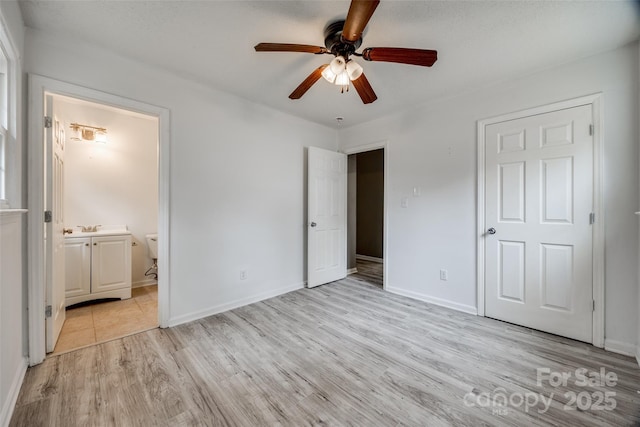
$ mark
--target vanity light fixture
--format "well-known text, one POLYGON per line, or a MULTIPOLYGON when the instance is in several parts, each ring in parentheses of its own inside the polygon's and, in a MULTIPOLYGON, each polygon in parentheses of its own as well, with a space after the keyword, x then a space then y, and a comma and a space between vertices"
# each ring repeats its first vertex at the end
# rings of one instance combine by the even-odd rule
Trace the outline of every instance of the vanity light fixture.
POLYGON ((73 132, 70 139, 77 141, 92 141, 102 143, 107 143, 107 129, 102 127, 98 127, 80 124, 78 123, 71 123, 70 127, 73 132))

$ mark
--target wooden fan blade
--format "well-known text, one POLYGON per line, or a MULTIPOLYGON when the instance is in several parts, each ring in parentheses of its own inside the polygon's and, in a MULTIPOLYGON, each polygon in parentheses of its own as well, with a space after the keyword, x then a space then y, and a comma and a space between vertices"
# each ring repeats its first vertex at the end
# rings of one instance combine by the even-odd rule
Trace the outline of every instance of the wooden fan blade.
POLYGON ((310 53, 319 54, 326 53, 327 49, 323 47, 318 46, 297 44, 275 43, 259 43, 254 47, 255 51, 260 52, 293 52, 310 53))
POLYGON ((345 41, 354 43, 360 39, 365 28, 378 5, 380 1, 378 0, 352 0, 343 28, 342 35, 343 40, 345 41))
POLYGON ((373 102, 377 99, 377 95, 376 95, 367 79, 363 73, 358 79, 352 81, 352 83, 362 100, 364 104, 368 104, 373 102))
POLYGON ((322 72, 329 64, 325 64, 315 69, 289 96, 290 99, 298 99, 302 97, 322 76, 322 72))
POLYGON ((372 47, 374 48, 365 48, 361 55, 365 60, 370 61, 393 62, 413 65, 426 66, 430 67, 437 61, 437 51, 433 50, 429 50, 405 48, 372 47))

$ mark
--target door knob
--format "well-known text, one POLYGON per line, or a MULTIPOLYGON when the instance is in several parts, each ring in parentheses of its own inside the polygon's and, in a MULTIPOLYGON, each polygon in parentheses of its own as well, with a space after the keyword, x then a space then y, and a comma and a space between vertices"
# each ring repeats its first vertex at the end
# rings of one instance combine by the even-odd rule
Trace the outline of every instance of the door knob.
POLYGON ((496 234, 496 229, 492 227, 487 230, 487 233, 491 235, 496 234))
POLYGON ((316 227, 317 224, 315 222, 311 222, 310 225, 312 227, 316 227))

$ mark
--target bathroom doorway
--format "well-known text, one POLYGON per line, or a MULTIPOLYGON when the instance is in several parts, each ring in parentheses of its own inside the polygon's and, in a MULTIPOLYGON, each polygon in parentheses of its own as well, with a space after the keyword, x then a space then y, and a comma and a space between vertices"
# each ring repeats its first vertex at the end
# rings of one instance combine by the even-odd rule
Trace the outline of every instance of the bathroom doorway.
POLYGON ((53 95, 53 134, 64 148, 64 174, 61 187, 64 236, 65 320, 57 340, 47 343, 47 351, 57 354, 158 327, 156 248, 148 246, 154 242, 146 236, 154 236, 157 242, 158 218, 158 118, 143 114, 62 95, 53 95))
POLYGON ((348 155, 347 194, 347 230, 348 272, 353 279, 363 281, 384 289, 385 207, 385 149, 382 147, 354 152, 348 155))
POLYGON ((29 75, 29 210, 29 283, 28 287, 29 323, 29 363, 33 366, 43 361, 46 353, 57 353, 113 339, 158 326, 167 327, 168 308, 169 141, 169 113, 167 109, 39 76, 29 75), (70 248, 72 262, 51 263, 52 253, 46 239, 53 235, 47 223, 49 200, 53 200, 46 167, 47 151, 46 146, 52 134, 65 146, 64 174, 57 184, 64 193, 58 200, 57 210, 64 223, 64 244, 70 236, 77 239, 75 252, 70 248), (76 332, 76 344, 54 345, 45 326, 48 314, 55 311, 68 314, 67 332, 76 332), (70 265, 73 287, 66 289, 67 275, 65 271, 62 279, 64 296, 60 305, 42 310, 48 303, 49 289, 61 289, 51 285, 50 276, 54 264, 64 270, 70 265), (157 268, 150 268, 154 263, 148 251, 146 234, 155 234, 157 268), (98 293, 95 297, 112 297, 117 300, 94 305, 94 296, 80 296, 82 286, 98 293), (131 205, 138 205, 140 200, 153 201, 153 213, 136 214, 131 205), (75 166, 86 173, 111 172, 111 176, 89 176, 73 174, 74 158, 81 160, 75 166), (127 136, 125 129, 138 129, 133 123, 146 122, 150 134, 136 133, 127 136), (151 151, 140 154, 143 139, 150 141, 151 151), (57 107, 49 109, 51 97, 57 107), (85 320, 93 324, 91 334, 85 320), (151 164, 154 168, 142 167, 142 163, 151 164), (91 118, 87 111, 92 109, 95 116, 91 118), (134 315, 122 319, 121 314, 134 315), (75 268, 82 263, 85 268, 75 268), (66 305, 75 307, 65 310, 66 305))

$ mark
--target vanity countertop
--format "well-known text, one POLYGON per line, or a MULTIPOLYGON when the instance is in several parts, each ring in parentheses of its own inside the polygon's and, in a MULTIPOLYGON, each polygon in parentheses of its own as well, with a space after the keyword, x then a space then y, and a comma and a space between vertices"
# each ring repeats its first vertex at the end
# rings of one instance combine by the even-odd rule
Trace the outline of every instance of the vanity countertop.
POLYGON ((79 227, 67 227, 73 229, 73 233, 65 235, 65 238, 73 238, 94 237, 116 235, 130 235, 131 232, 126 225, 112 225, 108 226, 100 226, 97 231, 93 232, 82 232, 79 227))

